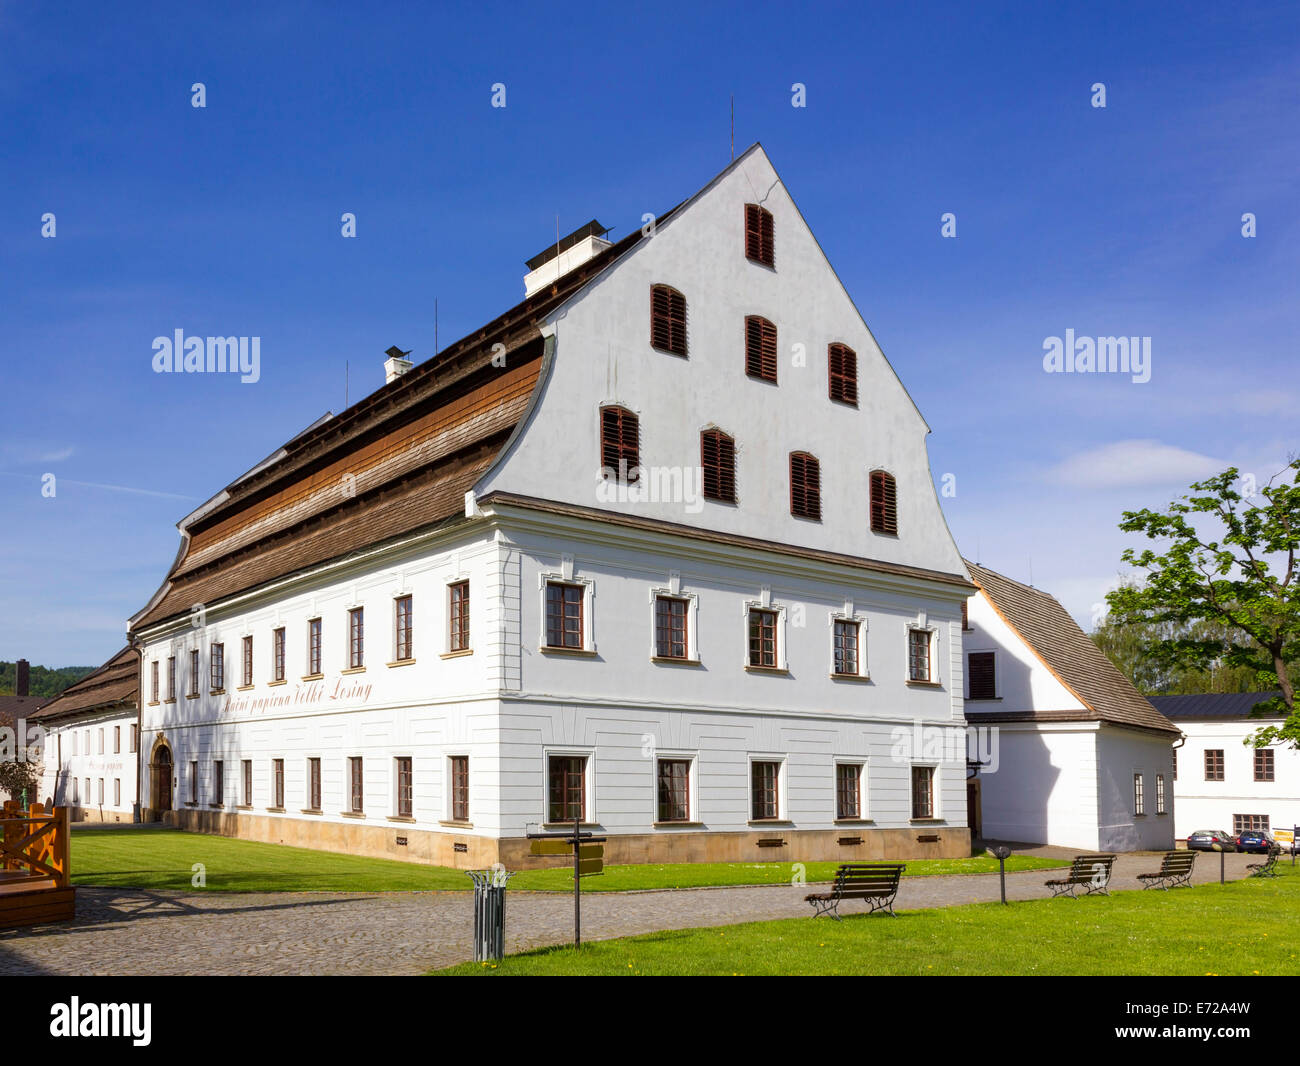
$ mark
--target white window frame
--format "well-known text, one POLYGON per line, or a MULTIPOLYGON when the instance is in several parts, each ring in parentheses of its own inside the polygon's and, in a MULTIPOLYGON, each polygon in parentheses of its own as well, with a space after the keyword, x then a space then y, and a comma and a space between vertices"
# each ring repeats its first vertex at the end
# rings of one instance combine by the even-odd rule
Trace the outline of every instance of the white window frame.
POLYGON ((585 809, 582 813, 581 824, 598 824, 596 805, 596 777, 595 773, 596 751, 595 747, 556 747, 542 746, 542 801, 541 822, 545 825, 558 824, 549 822, 549 763, 551 757, 576 757, 585 758, 584 771, 584 801, 585 809))
POLYGON ((909 761, 908 768, 908 795, 909 821, 925 823, 943 820, 941 781, 942 764, 931 760, 909 761), (918 816, 915 811, 912 778, 913 771, 919 768, 932 770, 931 786, 932 813, 928 816, 918 816))
POLYGON ((657 829, 668 829, 696 825, 700 822, 698 803, 698 751, 670 750, 655 749, 653 753, 652 792, 652 822, 657 829), (688 761, 688 802, 687 818, 685 822, 659 822, 658 799, 658 764, 659 760, 688 761))
MULTIPOLYGON (((571 560, 558 572, 539 572, 538 598, 539 610, 539 624, 537 647, 541 652, 558 654, 589 653, 593 655, 596 651, 594 605, 594 578, 580 577, 573 573, 571 560), (547 586, 552 582, 583 587, 583 619, 582 646, 578 648, 564 648, 549 646, 547 639, 547 586)), ((471 630, 471 645, 473 635, 471 630)))
POLYGON ((1144 771, 1134 767, 1131 781, 1133 809, 1134 817, 1147 817, 1148 795, 1144 771), (1138 803, 1140 789, 1141 810, 1138 803))
POLYGON ((851 678, 870 679, 870 673, 867 667, 867 638, 869 630, 868 616, 864 613, 854 611, 851 604, 846 604, 844 610, 830 613, 828 619, 829 643, 829 654, 828 671, 830 676, 836 678, 851 678), (856 622, 858 627, 857 654, 857 672, 852 674, 838 673, 835 668, 835 622, 856 622))
POLYGON ((788 672, 787 636, 788 611, 785 604, 771 601, 769 594, 754 600, 744 601, 742 605, 742 665, 747 670, 755 672, 788 672), (776 634, 776 664, 772 667, 755 666, 750 663, 749 652, 749 628, 750 614, 753 609, 777 613, 776 634))
POLYGON ((909 621, 905 627, 904 648, 904 678, 907 683, 927 685, 939 685, 943 684, 939 668, 939 628, 928 623, 923 613, 915 620, 909 621), (923 632, 929 635, 929 655, 930 677, 926 679, 914 679, 911 675, 911 635, 915 632, 923 632))
MULTIPOLYGON (((456 757, 466 757, 469 761, 470 774, 472 779, 474 761, 470 747, 451 747, 443 750, 443 772, 442 821, 462 826, 468 823, 453 821, 453 788, 452 759, 456 757)), ((472 824, 474 808, 472 786, 468 797, 470 818, 468 824, 472 824)))
POLYGON ((851 756, 833 756, 832 767, 832 798, 833 820, 839 824, 851 824, 871 821, 868 800, 868 759, 865 755, 851 756), (840 765, 850 765, 858 768, 858 782, 859 814, 850 818, 841 818, 838 813, 838 774, 840 765))
POLYGON ((699 594, 681 590, 676 581, 666 587, 654 587, 649 590, 650 621, 649 648, 649 656, 652 661, 670 664, 676 663, 696 665, 700 663, 698 643, 698 620, 699 594), (686 601, 687 654, 685 659, 678 659, 659 655, 657 644, 657 599, 661 597, 686 601))
POLYGON ((746 788, 746 799, 747 823, 760 826, 789 821, 788 770, 788 756, 784 754, 768 753, 748 753, 746 788), (753 804, 753 765, 758 762, 773 762, 778 764, 777 783, 777 815, 775 819, 756 819, 753 804))

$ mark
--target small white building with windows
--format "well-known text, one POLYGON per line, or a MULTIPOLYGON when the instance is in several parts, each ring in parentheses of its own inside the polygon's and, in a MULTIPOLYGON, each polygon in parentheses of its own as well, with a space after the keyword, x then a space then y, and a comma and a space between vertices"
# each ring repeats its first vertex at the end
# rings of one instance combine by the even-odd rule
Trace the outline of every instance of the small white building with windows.
POLYGON ((1152 704, 1181 730, 1185 738, 1176 748, 1176 771, 1174 789, 1178 801, 1176 828, 1179 839, 1204 829, 1231 832, 1293 830, 1300 825, 1300 751, 1282 742, 1258 749, 1248 739, 1263 726, 1282 724, 1280 713, 1254 717, 1255 705, 1279 693, 1259 693, 1211 693, 1151 697, 1152 704))
POLYGON ((763 150, 755 144, 693 196, 615 244, 595 221, 531 260, 524 302, 417 366, 390 350, 386 385, 338 415, 322 418, 180 522, 182 546, 160 589, 130 623, 141 656, 142 794, 148 816, 214 832, 469 867, 529 865, 527 831, 580 823, 607 836, 609 862, 960 856, 968 853, 961 605, 974 589, 941 512, 928 464, 925 421, 880 350, 763 150))
POLYGON ((135 819, 137 792, 139 685, 140 659, 136 651, 128 645, 107 662, 72 685, 31 716, 31 721, 42 729, 42 777, 37 798, 48 804, 68 806, 73 821, 131 822, 135 819))
POLYGON ((971 746, 981 765, 973 766, 968 798, 972 828, 982 839, 1050 845, 1105 852, 1172 849, 1174 842, 1173 744, 1179 739, 1179 729, 1147 702, 1052 596, 968 561, 968 570, 979 591, 969 602, 963 638, 966 716, 979 740, 971 746))

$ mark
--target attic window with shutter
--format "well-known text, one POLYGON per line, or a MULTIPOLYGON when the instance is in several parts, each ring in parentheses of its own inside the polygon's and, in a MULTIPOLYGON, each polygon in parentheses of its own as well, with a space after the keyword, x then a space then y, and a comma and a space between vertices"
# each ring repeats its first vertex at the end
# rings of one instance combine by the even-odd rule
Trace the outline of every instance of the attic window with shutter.
POLYGON ((651 346, 656 349, 683 356, 687 356, 686 315, 686 303, 684 295, 672 288, 664 285, 653 285, 651 289, 651 346))
POLYGON ((855 351, 842 343, 831 343, 828 349, 829 395, 831 400, 857 406, 858 400, 857 373, 857 359, 855 351))
POLYGON ((703 474, 703 494, 706 499, 732 503, 736 501, 735 448, 734 439, 719 430, 714 429, 701 432, 701 463, 703 474))
POLYGON ((793 452, 790 457, 791 515, 817 520, 821 520, 820 499, 820 477, 818 460, 808 453, 793 452))
POLYGON ((774 234, 772 214, 758 204, 745 204, 745 254, 748 259, 769 266, 774 266, 774 234))
POLYGON ((624 408, 616 406, 601 407, 601 459, 604 476, 630 482, 637 481, 639 470, 639 424, 637 416, 624 408))
POLYGON ((968 665, 969 700, 991 700, 996 698, 995 669, 995 652, 970 652, 967 657, 968 665))
POLYGON ((777 334, 775 324, 759 316, 748 316, 745 320, 746 370, 748 376, 775 383, 777 380, 777 334))
POLYGON ((897 536, 896 486, 894 477, 884 471, 876 470, 870 474, 870 520, 872 532, 897 536))

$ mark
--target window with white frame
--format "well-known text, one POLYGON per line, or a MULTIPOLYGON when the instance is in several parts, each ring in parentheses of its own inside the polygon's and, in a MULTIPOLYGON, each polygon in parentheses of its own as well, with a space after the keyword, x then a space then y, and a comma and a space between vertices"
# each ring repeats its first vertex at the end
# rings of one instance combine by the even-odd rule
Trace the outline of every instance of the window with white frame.
POLYGON ((831 622, 831 673, 833 677, 844 678, 852 677, 865 678, 868 674, 866 659, 866 625, 864 617, 845 613, 832 615, 831 622))
POLYGON ((835 765, 836 809, 836 820, 859 820, 865 817, 863 803, 863 766, 862 762, 846 761, 837 761, 835 765))
POLYGON ((935 768, 931 766, 913 766, 912 771, 912 819, 932 819, 936 817, 935 794, 934 780, 935 776, 935 768))
POLYGON ((755 670, 784 670, 786 666, 785 627, 785 611, 782 606, 762 601, 745 603, 746 667, 755 670))
POLYGON ((589 752, 549 751, 545 752, 546 786, 546 822, 551 823, 572 823, 575 817, 586 823, 595 819, 591 804, 591 781, 592 757, 589 752))
POLYGON ((698 662, 698 635, 696 630, 699 596, 682 592, 674 579, 672 587, 650 589, 652 642, 651 655, 654 659, 698 662))
POLYGON ((909 626, 907 632, 908 678, 909 682, 933 683, 935 679, 934 672, 934 632, 930 629, 919 626, 909 626))
POLYGON ((592 580, 572 577, 572 566, 566 563, 564 574, 541 574, 539 579, 541 622, 539 644, 544 651, 595 652, 596 646, 592 613, 594 590, 592 580))
POLYGON ((751 821, 770 821, 782 819, 785 810, 784 781, 784 760, 776 757, 762 756, 752 756, 750 762, 751 821))
POLYGON ((656 821, 661 824, 694 822, 694 815, 695 790, 693 781, 695 760, 691 755, 659 753, 656 757, 656 821))
POLYGON ((1145 814, 1145 805, 1143 776, 1141 772, 1136 772, 1133 779, 1134 813, 1137 817, 1145 814))

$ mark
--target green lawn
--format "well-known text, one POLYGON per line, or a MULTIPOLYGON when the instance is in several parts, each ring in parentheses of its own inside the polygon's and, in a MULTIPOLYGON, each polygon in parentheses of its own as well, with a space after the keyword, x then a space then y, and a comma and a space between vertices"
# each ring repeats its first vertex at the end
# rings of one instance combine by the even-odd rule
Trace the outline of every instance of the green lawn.
MULTIPOLYGON (((469 891, 471 880, 460 870, 157 828, 85 830, 72 832, 73 884, 179 890, 191 889, 194 863, 203 863, 207 889, 221 891, 346 891, 367 892, 429 890, 469 891)), ((783 884, 792 881, 792 863, 735 864, 611 865, 603 875, 583 878, 583 891, 612 891, 716 885, 783 884)), ((995 872, 998 863, 988 856, 955 860, 924 860, 907 862, 907 876, 995 872)), ((572 891, 571 868, 523 871, 508 882, 511 890, 572 891)), ((1066 864, 1053 860, 1014 856, 1008 862, 1008 870, 1028 870, 1066 864)), ((808 882, 831 880, 836 863, 807 863, 804 875, 808 882)))
POLYGON ((1292 925, 1300 907, 1300 872, 1286 864, 1280 877, 1161 891, 1119 891, 1110 896, 965 906, 901 912, 899 917, 854 915, 839 923, 813 917, 669 932, 523 953, 495 965, 467 963, 437 973, 456 975, 1068 975, 1295 975, 1300 967, 1292 925))

